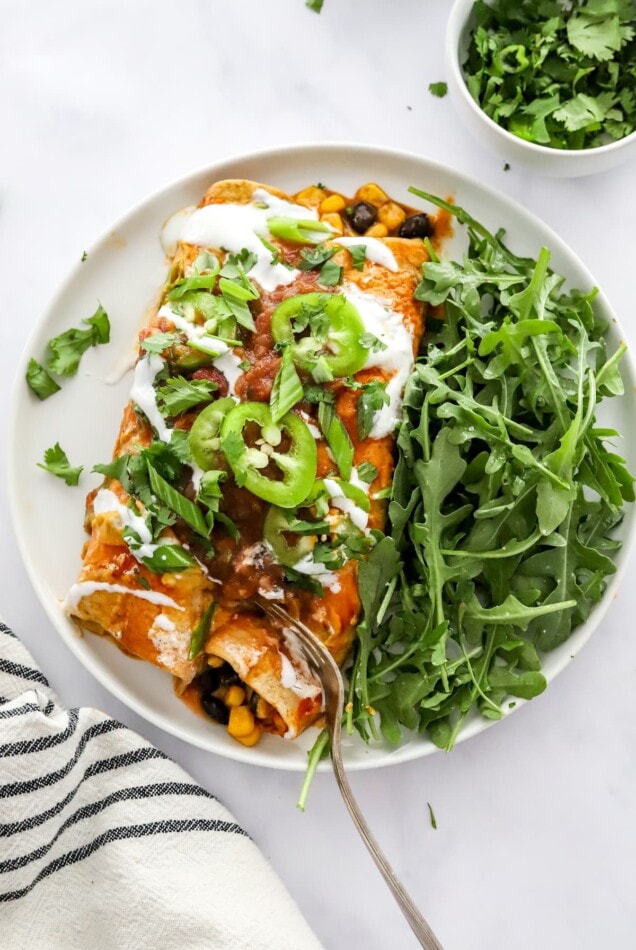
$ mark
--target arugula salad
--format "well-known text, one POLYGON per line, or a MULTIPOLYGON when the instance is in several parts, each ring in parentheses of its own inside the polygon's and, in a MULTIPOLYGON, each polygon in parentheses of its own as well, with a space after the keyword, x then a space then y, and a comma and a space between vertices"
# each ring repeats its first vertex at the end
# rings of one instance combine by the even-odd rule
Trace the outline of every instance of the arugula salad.
MULTIPOLYGON (((547 688, 540 657, 565 641, 601 599, 621 543, 612 533, 622 519, 625 503, 634 501, 633 478, 611 444, 620 434, 597 423, 596 410, 601 400, 624 393, 619 367, 625 344, 608 354, 604 335, 606 328, 593 309, 596 291, 565 290, 563 278, 549 269, 550 253, 543 247, 536 260, 515 255, 504 243, 502 231, 493 235, 463 209, 413 187, 412 193, 446 210, 468 229, 469 249, 464 261, 439 261, 432 248, 415 295, 433 308, 418 360, 406 388, 386 535, 360 565, 358 579, 364 614, 349 682, 347 727, 368 741, 381 737, 398 744, 405 730, 415 730, 450 751, 470 713, 497 721, 520 699, 531 699, 547 688)), ((328 741, 323 734, 310 754, 310 770, 299 801, 303 807, 314 767, 328 741)))

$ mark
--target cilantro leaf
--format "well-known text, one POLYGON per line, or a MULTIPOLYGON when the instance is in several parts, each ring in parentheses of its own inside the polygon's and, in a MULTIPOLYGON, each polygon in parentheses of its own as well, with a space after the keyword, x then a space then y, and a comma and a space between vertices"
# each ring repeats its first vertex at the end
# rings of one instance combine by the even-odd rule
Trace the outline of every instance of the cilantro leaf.
POLYGON ((311 10, 319 14, 322 10, 324 0, 305 0, 305 5, 311 10))
POLYGON ((147 353, 152 354, 152 353, 159 354, 165 350, 179 342, 179 335, 173 332, 157 332, 145 338, 140 345, 140 349, 147 353))
POLYGON ((349 245, 347 248, 352 258, 352 264, 355 270, 362 271, 364 267, 364 262, 366 258, 366 246, 364 243, 359 245, 349 245))
POLYGON ((344 269, 342 266, 336 264, 329 259, 321 268, 319 273, 318 282, 324 286, 335 286, 341 283, 343 277, 344 269))
POLYGON ((89 329, 85 330, 74 328, 68 330, 50 340, 48 346, 52 354, 48 361, 48 368, 51 372, 61 375, 72 376, 76 374, 81 358, 85 351, 93 346, 108 343, 110 338, 110 324, 108 316, 100 303, 94 315, 82 321, 89 325, 89 329))
POLYGON ((379 352, 387 349, 387 345, 376 336, 373 334, 366 332, 360 336, 359 340, 361 345, 372 352, 379 352))
POLYGON ((441 98, 445 97, 448 91, 448 87, 446 82, 435 82, 429 84, 429 92, 434 96, 441 98))
POLYGON ((58 442, 52 447, 45 450, 43 463, 37 463, 39 467, 64 480, 68 486, 74 486, 78 485, 80 475, 84 466, 72 467, 70 464, 67 456, 58 442))
POLYGON ((165 384, 157 389, 158 402, 160 410, 166 416, 173 417, 203 403, 212 402, 212 393, 219 388, 213 381, 204 379, 188 380, 181 376, 168 378, 165 384))
POLYGON ((362 441, 367 438, 373 428, 376 412, 380 411, 384 405, 388 405, 390 400, 386 388, 386 382, 375 381, 364 384, 357 403, 357 427, 358 439, 362 441))
POLYGON ((26 372, 26 380, 28 385, 39 399, 43 400, 59 391, 61 387, 57 383, 49 374, 44 367, 31 357, 26 372))

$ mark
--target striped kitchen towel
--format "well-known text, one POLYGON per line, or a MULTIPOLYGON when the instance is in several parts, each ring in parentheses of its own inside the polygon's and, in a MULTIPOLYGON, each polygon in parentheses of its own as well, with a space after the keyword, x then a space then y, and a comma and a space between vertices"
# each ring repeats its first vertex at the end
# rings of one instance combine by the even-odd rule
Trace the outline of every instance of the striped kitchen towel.
POLYGON ((320 945, 258 848, 222 805, 163 754, 120 723, 93 708, 63 710, 45 678, 17 637, 0 621, 0 949, 11 950, 225 950, 319 950, 320 945))

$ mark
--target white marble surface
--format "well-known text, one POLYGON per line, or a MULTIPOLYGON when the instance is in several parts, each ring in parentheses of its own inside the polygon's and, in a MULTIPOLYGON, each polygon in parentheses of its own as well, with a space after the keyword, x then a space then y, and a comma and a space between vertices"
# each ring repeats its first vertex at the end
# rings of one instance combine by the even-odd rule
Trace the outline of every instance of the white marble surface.
MULTIPOLYGON (((633 164, 607 175, 572 181, 547 181, 515 168, 504 174, 502 161, 483 151, 460 126, 449 101, 432 98, 427 83, 444 78, 443 38, 449 0, 327 0, 320 18, 304 8, 302 0, 92 0, 32 0, 27 4, 1 0, 0 227, 2 234, 1 436, 3 446, 14 367, 30 329, 63 276, 88 244, 139 198, 190 169, 249 148, 300 141, 349 140, 403 147, 455 165, 522 201, 559 232, 591 268, 636 339, 633 287, 636 211, 633 164)), ((369 819, 401 877, 432 922, 448 950, 618 950, 634 946, 633 855, 636 844, 634 806, 636 727, 634 715, 636 590, 628 579, 602 628, 547 693, 506 721, 450 753, 388 770, 354 775, 353 783, 369 819), (434 806, 439 830, 430 827, 426 801, 434 806)), ((0 500, 0 609, 31 649, 68 705, 93 704, 120 718, 172 756, 233 810, 273 863, 327 948, 381 950, 415 944, 350 823, 329 775, 318 776, 306 815, 294 808, 300 777, 241 765, 204 754, 155 729, 115 701, 81 667, 56 636, 37 602, 17 555, 4 488, 0 500)))

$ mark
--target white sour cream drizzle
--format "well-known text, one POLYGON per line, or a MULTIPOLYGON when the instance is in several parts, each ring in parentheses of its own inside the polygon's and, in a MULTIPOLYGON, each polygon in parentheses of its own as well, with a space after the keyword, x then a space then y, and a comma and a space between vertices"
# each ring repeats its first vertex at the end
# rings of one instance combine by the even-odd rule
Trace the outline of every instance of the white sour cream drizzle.
POLYGON ((335 480, 328 478, 324 478, 324 484, 325 488, 329 494, 331 506, 339 509, 349 517, 354 525, 364 532, 368 523, 369 514, 361 508, 355 504, 353 500, 346 497, 342 488, 335 480))
POLYGON ((71 587, 64 603, 65 609, 70 612, 76 610, 79 603, 83 598, 89 596, 98 591, 121 594, 128 594, 157 605, 183 611, 185 608, 178 605, 174 600, 160 592, 132 589, 120 584, 111 584, 106 582, 84 581, 75 584, 71 587))
POLYGON ((335 593, 339 592, 341 588, 337 573, 325 569, 324 565, 314 561, 309 553, 295 564, 293 569, 298 572, 315 578, 323 586, 335 593))
POLYGON ((281 685, 288 689, 301 698, 314 698, 320 691, 320 687, 314 682, 308 681, 301 677, 288 657, 281 651, 279 651, 281 662, 281 685))
POLYGON ((271 236, 267 224, 268 217, 281 216, 302 220, 318 220, 316 210, 291 203, 272 195, 263 189, 256 189, 252 196, 254 204, 236 204, 226 203, 210 204, 186 214, 179 212, 168 221, 164 228, 162 242, 167 251, 180 241, 209 249, 222 248, 237 254, 245 248, 253 252, 257 260, 249 275, 268 293, 280 286, 292 284, 299 272, 272 261, 272 252, 261 242, 260 237, 267 239, 271 236), (266 206, 258 207, 256 203, 266 206))
POLYGON ((155 552, 158 545, 152 544, 152 533, 144 518, 122 503, 114 492, 108 489, 101 488, 95 497, 93 505, 95 515, 113 512, 117 515, 118 526, 123 530, 129 527, 138 535, 142 543, 139 547, 131 551, 137 560, 141 562, 143 558, 151 558, 155 552))
POLYGON ((174 622, 164 614, 159 614, 155 619, 153 625, 162 630, 169 632, 174 632, 176 629, 174 622))
POLYGON ((414 366, 413 342, 401 316, 390 309, 386 302, 372 295, 360 292, 357 287, 350 284, 343 287, 342 293, 357 309, 364 324, 365 331, 374 335, 385 345, 386 349, 376 352, 370 351, 365 367, 371 367, 383 369, 393 374, 387 383, 386 390, 390 402, 375 414, 374 423, 370 433, 370 438, 381 438, 391 434, 400 417, 403 389, 414 366))
POLYGON ((338 244, 348 248, 348 247, 361 245, 365 247, 365 251, 366 257, 370 262, 379 264, 392 272, 398 272, 398 265, 394 256, 389 247, 377 238, 360 236, 361 237, 347 236, 336 238, 338 244))
POLYGON ((144 413, 162 441, 170 443, 172 430, 166 425, 165 421, 158 408, 155 390, 153 386, 154 380, 165 364, 163 358, 157 354, 150 354, 141 358, 135 366, 133 383, 130 393, 130 398, 144 413))

